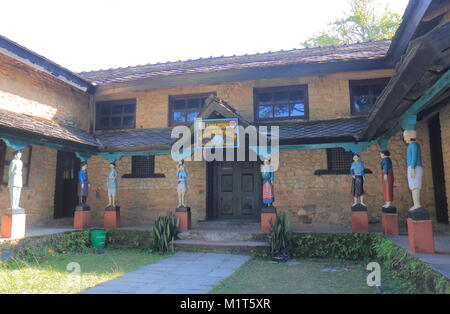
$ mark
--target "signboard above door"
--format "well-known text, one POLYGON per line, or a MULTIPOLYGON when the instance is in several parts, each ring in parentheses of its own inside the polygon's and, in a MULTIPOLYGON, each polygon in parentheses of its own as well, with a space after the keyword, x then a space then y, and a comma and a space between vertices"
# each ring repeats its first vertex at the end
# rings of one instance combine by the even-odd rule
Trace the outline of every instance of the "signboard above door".
POLYGON ((223 119, 196 119, 194 132, 196 148, 239 148, 239 135, 238 118, 225 118, 223 119))

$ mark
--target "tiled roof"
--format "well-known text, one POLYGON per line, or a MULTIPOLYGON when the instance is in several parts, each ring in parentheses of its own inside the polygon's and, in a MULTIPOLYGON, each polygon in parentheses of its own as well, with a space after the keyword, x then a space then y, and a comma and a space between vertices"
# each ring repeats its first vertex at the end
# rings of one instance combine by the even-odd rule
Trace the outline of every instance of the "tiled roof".
POLYGON ((279 134, 280 140, 296 139, 319 138, 353 137, 355 137, 362 130, 366 123, 366 118, 362 117, 352 118, 328 120, 297 122, 285 122, 265 124, 258 124, 261 125, 280 125, 279 134))
POLYGON ((30 116, 25 114, 12 112, 4 110, 0 110, 0 127, 6 127, 12 129, 16 129, 40 136, 57 139, 68 141, 73 143, 82 144, 93 146, 98 146, 98 143, 92 135, 85 131, 71 127, 62 125, 52 121, 41 118, 30 116))
POLYGON ((149 129, 135 129, 116 131, 107 131, 97 132, 95 136, 106 151, 112 151, 116 148, 118 150, 125 147, 131 149, 134 147, 139 147, 155 145, 170 145, 175 139, 171 138, 172 128, 153 128, 149 129))
POLYGON ((231 70, 282 65, 347 61, 376 59, 385 57, 390 45, 390 40, 375 41, 335 47, 325 47, 298 49, 238 56, 222 57, 211 57, 211 58, 143 65, 129 67, 86 72, 79 73, 80 76, 96 84, 118 83, 152 77, 199 73, 215 72, 225 70, 231 70))
MULTIPOLYGON (((89 145, 92 150, 102 150, 111 152, 118 151, 137 151, 145 148, 145 150, 155 147, 163 147, 167 148, 177 140, 171 137, 172 128, 135 129, 115 131, 105 131, 97 132, 93 135, 85 131, 67 126, 61 125, 55 122, 23 114, 0 110, 0 128, 5 127, 9 129, 15 129, 39 137, 46 137, 50 143, 52 139, 63 140, 71 143, 89 145)), ((351 118, 349 119, 344 119, 298 122, 260 123, 255 125, 278 125, 280 128, 280 140, 301 139, 310 139, 314 140, 322 138, 332 138, 355 137, 362 129, 366 123, 366 118, 351 118)))

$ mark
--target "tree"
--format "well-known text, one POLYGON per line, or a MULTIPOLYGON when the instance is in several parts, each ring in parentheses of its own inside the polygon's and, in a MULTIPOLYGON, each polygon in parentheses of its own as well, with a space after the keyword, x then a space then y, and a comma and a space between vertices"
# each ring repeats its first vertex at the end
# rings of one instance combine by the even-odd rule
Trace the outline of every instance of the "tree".
POLYGON ((377 12, 377 0, 350 0, 350 12, 345 14, 345 17, 337 20, 329 24, 329 29, 318 34, 300 44, 305 47, 332 46, 350 44, 374 40, 389 39, 393 37, 401 21, 401 16, 391 10, 387 4, 382 12, 377 12))

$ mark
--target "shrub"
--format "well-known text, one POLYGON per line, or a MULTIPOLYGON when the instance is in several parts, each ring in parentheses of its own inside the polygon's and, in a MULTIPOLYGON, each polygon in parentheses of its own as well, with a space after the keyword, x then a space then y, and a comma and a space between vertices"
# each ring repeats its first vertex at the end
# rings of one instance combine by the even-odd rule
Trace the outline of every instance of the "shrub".
POLYGON ((282 212, 277 214, 275 222, 270 221, 271 229, 268 237, 269 239, 270 246, 272 258, 281 261, 285 261, 289 259, 292 247, 292 234, 290 228, 290 223, 289 219, 284 212, 282 212))
POLYGON ((153 248, 157 251, 164 253, 169 251, 173 251, 173 241, 177 239, 179 222, 179 219, 174 216, 172 212, 168 212, 166 216, 159 216, 156 220, 154 224, 152 229, 153 239, 153 248))

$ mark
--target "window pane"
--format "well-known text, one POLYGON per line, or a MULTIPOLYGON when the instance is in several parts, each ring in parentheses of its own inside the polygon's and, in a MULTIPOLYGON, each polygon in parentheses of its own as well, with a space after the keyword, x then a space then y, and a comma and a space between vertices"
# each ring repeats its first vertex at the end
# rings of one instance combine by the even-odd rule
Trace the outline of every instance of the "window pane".
POLYGON ((154 173, 154 156, 132 156, 132 174, 139 177, 145 177, 152 176, 154 173))
POLYGON ((288 117, 289 115, 289 105, 276 105, 274 109, 274 117, 288 117))
POLYGON ((304 92, 302 91, 292 91, 294 92, 290 92, 290 101, 292 102, 296 102, 303 101, 304 99, 304 92))
POLYGON ((186 112, 173 112, 173 121, 176 122, 186 122, 186 112))
POLYGON ((258 95, 259 100, 259 104, 263 105, 266 104, 272 104, 272 94, 270 93, 262 93, 258 95))
POLYGON ((120 117, 112 117, 111 122, 111 127, 119 127, 121 126, 121 122, 122 118, 120 117))
POLYGON ((350 168, 352 163, 353 154, 354 153, 345 151, 343 148, 331 148, 333 149, 328 149, 328 158, 329 170, 342 171, 348 172, 350 168))
POLYGON ((187 121, 192 121, 198 116, 199 112, 197 111, 190 111, 192 112, 188 112, 187 115, 187 121))
POLYGON ((196 98, 192 99, 188 99, 187 102, 187 108, 198 108, 200 105, 200 100, 199 98, 196 98))
POLYGON ((185 100, 183 99, 179 99, 174 101, 174 109, 176 110, 180 110, 185 109, 185 100))
POLYGON ((122 126, 125 127, 133 127, 134 123, 134 116, 125 116, 124 118, 123 116, 122 126))
POLYGON ((105 117, 103 118, 101 118, 100 121, 100 127, 103 128, 107 128, 109 125, 109 118, 105 117))
POLYGON ((277 103, 288 103, 289 101, 289 96, 287 92, 275 92, 274 95, 274 102, 277 103))
POLYGON ((384 88, 386 86, 382 84, 378 84, 376 85, 372 85, 371 88, 371 94, 374 96, 379 96, 384 88))
POLYGON ((104 105, 101 105, 100 114, 103 115, 109 115, 111 112, 111 106, 106 104, 102 104, 104 105))
POLYGON ((123 106, 121 105, 114 105, 112 108, 112 114, 115 115, 122 114, 123 110, 123 106))
POLYGON ((261 118, 272 118, 273 116, 272 110, 272 106, 259 106, 258 111, 258 117, 261 118))
POLYGON ((305 114, 304 107, 305 107, 303 103, 296 103, 298 104, 294 104, 291 106, 291 110, 290 115, 293 116, 304 116, 305 114))
POLYGON ((369 112, 372 106, 372 103, 370 97, 366 96, 362 96, 358 97, 354 97, 354 103, 353 101, 354 110, 356 114, 364 114, 369 112))
POLYGON ((203 97, 205 98, 201 98, 200 103, 201 101, 201 106, 202 108, 205 104, 205 100, 206 102, 207 97, 203 97))
POLYGON ((359 86, 354 86, 352 87, 353 95, 356 96, 364 96, 369 95, 369 86, 365 85, 361 85, 359 86))
POLYGON ((124 113, 127 114, 133 114, 135 111, 135 105, 133 104, 127 104, 129 105, 125 105, 124 108, 124 113))

